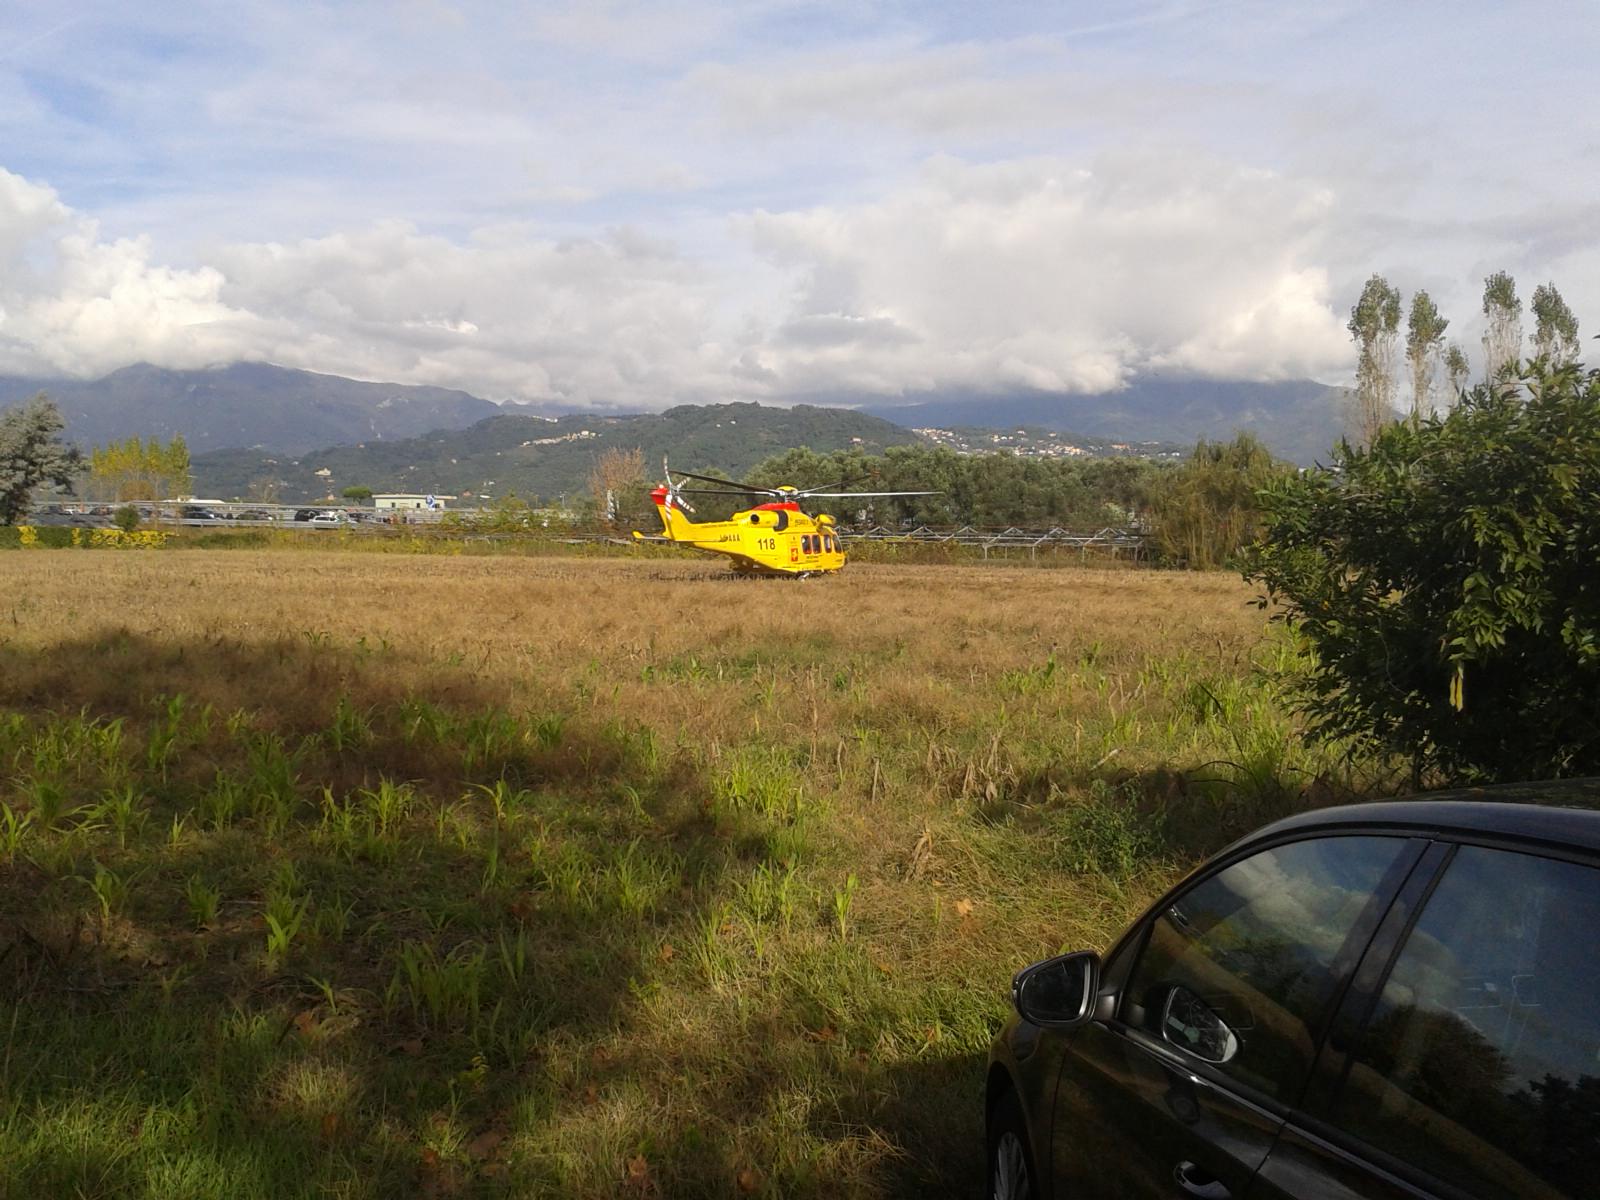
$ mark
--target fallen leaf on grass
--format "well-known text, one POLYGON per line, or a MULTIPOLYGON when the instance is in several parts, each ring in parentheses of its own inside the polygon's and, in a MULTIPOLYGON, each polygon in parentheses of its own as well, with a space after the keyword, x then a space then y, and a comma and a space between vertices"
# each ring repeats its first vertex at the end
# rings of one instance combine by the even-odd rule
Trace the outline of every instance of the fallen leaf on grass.
POLYGON ((330 1141, 337 1137, 341 1127, 341 1116, 336 1112, 324 1113, 321 1119, 321 1135, 324 1140, 330 1141))
POLYGON ((494 1129, 489 1129, 479 1135, 467 1144, 465 1148, 467 1154, 472 1158, 481 1160, 489 1158, 505 1138, 505 1132, 494 1129))
POLYGON ((760 1173, 752 1168, 746 1167, 738 1172, 736 1176, 736 1184, 740 1192, 746 1194, 751 1194, 759 1190, 762 1180, 760 1173))
POLYGON ((963 918, 969 918, 972 914, 975 907, 974 902, 970 899, 964 898, 957 901, 953 906, 956 913, 963 918))
POLYGON ((660 961, 664 962, 670 962, 675 955, 675 950, 672 944, 669 942, 663 944, 658 954, 660 961))
POLYGON ((826 1025, 820 1029, 813 1031, 808 1031, 806 1036, 812 1040, 823 1043, 833 1042, 837 1036, 835 1028, 830 1025, 826 1025))
POLYGON ((463 1174, 451 1163, 438 1163, 435 1154, 435 1163, 431 1166, 425 1162, 421 1178, 420 1194, 427 1200, 439 1200, 459 1194, 463 1186, 463 1174))
POLYGON ((627 1186, 643 1191, 651 1188, 651 1182, 648 1163, 643 1154, 627 1160, 624 1182, 627 1186))

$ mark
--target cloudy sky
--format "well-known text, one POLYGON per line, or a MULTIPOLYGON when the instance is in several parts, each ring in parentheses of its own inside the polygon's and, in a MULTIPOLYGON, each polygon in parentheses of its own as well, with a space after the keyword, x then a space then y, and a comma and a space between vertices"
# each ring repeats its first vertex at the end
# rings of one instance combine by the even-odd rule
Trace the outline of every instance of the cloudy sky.
POLYGON ((1419 2, 1172 0, 1077 3, 521 3, 10 0, 0 8, 0 374, 94 376, 139 360, 183 368, 251 358, 360 377, 457 386, 488 396, 640 409, 696 400, 904 397, 931 391, 1098 391, 1145 372, 1257 380, 1348 377, 1354 360, 1343 323, 1368 273, 1435 295, 1467 350, 1477 351, 1483 276, 1507 268, 1525 296, 1553 279, 1591 333, 1600 325, 1600 10, 1592 0, 1419 2))

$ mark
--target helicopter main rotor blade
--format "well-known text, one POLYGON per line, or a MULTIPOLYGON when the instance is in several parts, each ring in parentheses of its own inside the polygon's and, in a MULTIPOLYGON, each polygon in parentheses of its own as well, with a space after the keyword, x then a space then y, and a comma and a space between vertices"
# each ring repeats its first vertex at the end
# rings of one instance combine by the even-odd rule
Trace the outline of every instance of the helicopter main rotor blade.
POLYGON ((871 497, 922 496, 938 495, 943 493, 938 491, 894 491, 890 492, 807 492, 802 494, 808 498, 838 498, 871 497))
POLYGON ((727 490, 690 488, 675 488, 676 494, 691 494, 717 496, 732 497, 748 494, 770 494, 764 489, 731 489, 727 490))
POLYGON ((720 485, 725 488, 739 491, 775 494, 774 489, 745 484, 738 481, 723 479, 680 470, 675 473, 683 477, 720 485))

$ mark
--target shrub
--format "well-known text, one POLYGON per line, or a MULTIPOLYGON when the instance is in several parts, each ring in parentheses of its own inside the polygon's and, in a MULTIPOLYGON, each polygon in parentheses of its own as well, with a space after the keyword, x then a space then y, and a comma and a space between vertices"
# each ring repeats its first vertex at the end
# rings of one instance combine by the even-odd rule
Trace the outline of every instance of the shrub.
POLYGON ((1530 363, 1518 380, 1473 390, 1448 414, 1388 426, 1366 450, 1342 445, 1333 466, 1279 481, 1263 492, 1269 527, 1247 571, 1309 639, 1316 656, 1298 682, 1299 702, 1318 733, 1408 757, 1417 781, 1428 771, 1459 782, 1526 779, 1600 773, 1600 590, 1594 582, 1600 555, 1600 372, 1530 363))
POLYGON ((138 528, 140 521, 140 515, 137 507, 130 505, 123 505, 114 511, 113 520, 118 529, 125 533, 132 533, 138 528))
POLYGON ((1263 523, 1258 498, 1260 490, 1291 472, 1289 466, 1274 459, 1269 450, 1251 434, 1240 433, 1230 442, 1200 441, 1185 464, 1163 477, 1155 488, 1152 509, 1152 533, 1155 546, 1163 561, 1193 569, 1215 569, 1232 564, 1240 551, 1256 539, 1263 523))

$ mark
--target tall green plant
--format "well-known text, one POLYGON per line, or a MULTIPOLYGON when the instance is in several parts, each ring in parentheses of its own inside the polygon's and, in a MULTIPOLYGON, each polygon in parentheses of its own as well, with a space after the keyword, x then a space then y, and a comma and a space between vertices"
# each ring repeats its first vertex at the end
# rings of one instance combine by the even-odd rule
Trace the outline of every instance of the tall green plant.
POLYGON ((1265 493, 1268 529, 1247 570, 1315 648, 1314 663, 1298 681, 1300 702, 1318 733, 1406 756, 1419 779, 1430 773, 1461 781, 1526 779, 1600 773, 1600 589, 1593 584, 1600 553, 1600 371, 1534 364, 1509 381, 1476 387, 1450 414, 1386 427, 1370 448, 1341 447, 1334 468, 1279 478, 1265 493))
POLYGON ((1153 533, 1161 558, 1196 569, 1214 569, 1229 564, 1258 534, 1261 522, 1258 492, 1293 469, 1275 460, 1265 446, 1251 434, 1241 432, 1231 442, 1199 442, 1187 463, 1167 476, 1153 503, 1153 533))

